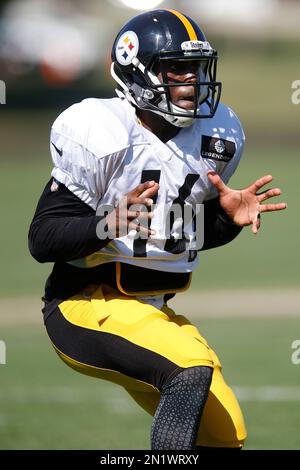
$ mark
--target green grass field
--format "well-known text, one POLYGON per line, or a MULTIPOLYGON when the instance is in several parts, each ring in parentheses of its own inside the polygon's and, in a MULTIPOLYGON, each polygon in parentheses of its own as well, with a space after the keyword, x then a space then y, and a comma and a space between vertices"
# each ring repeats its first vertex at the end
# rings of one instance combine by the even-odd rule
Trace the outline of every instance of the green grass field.
MULTIPOLYGON (((52 349, 42 327, 23 325, 1 328, 1 336, 7 343, 7 366, 0 366, 1 381, 0 400, 0 449, 148 449, 151 418, 140 409, 120 387, 75 373, 61 362, 52 349)), ((197 320, 197 324, 221 357, 225 377, 241 396, 241 404, 246 420, 249 436, 245 449, 299 449, 300 393, 299 375, 300 365, 291 365, 291 344, 299 327, 299 318, 275 319, 271 318, 217 319, 203 318, 197 320)))
MULTIPOLYGON (((299 239, 300 225, 298 205, 300 164, 298 139, 300 106, 291 106, 291 82, 299 78, 299 61, 286 54, 277 58, 251 54, 232 56, 228 53, 220 65, 221 77, 224 81, 224 100, 241 116, 248 139, 244 157, 230 184, 234 187, 243 187, 264 174, 273 173, 275 186, 280 186, 283 192, 282 199, 288 203, 288 210, 279 214, 262 215, 262 229, 256 237, 246 228, 231 245, 203 253, 192 284, 193 301, 186 295, 185 313, 193 312, 192 318, 219 355, 223 364, 225 377, 238 393, 245 416, 249 435, 246 449, 300 449, 299 431, 300 413, 300 367, 291 363, 291 342, 300 338, 300 309, 297 299, 291 295, 288 307, 283 303, 291 288, 299 291, 299 239), (215 297, 222 290, 232 292, 232 300, 227 300, 233 307, 238 295, 251 287, 254 297, 253 315, 249 314, 252 302, 248 295, 239 314, 218 317, 206 306, 202 306, 201 293, 215 297), (270 315, 278 297, 282 299, 276 307, 277 315, 270 315), (261 292, 269 292, 269 298, 259 296, 261 292), (200 307, 195 316, 195 305, 200 307)), ((0 245, 1 249, 0 289, 0 339, 7 344, 7 365, 0 365, 0 449, 128 449, 149 448, 151 418, 138 408, 121 388, 76 373, 66 367, 56 356, 43 329, 39 308, 34 300, 41 297, 44 283, 51 266, 38 264, 31 258, 27 248, 27 232, 39 196, 50 175, 51 167, 48 151, 48 137, 50 124, 60 110, 15 112, 7 107, 1 107, 0 211, 1 215, 0 245), (26 296, 26 307, 22 308, 21 296, 26 296)))
MULTIPOLYGON (((0 326, 0 339, 7 343, 7 365, 0 365, 0 449, 129 449, 148 448, 151 418, 136 406, 125 392, 116 386, 80 375, 70 370, 56 357, 41 326, 26 324, 19 309, 20 322, 0 326)), ((290 360, 292 340, 300 338, 299 317, 285 318, 283 309, 281 318, 264 318, 265 304, 260 305, 262 318, 239 318, 209 318, 210 311, 201 312, 196 322, 221 357, 225 377, 241 394, 241 404, 245 415, 249 436, 246 448, 251 449, 300 449, 298 430, 300 419, 300 366, 292 365, 290 360)), ((291 146, 283 154, 280 148, 248 148, 238 172, 232 180, 232 185, 239 187, 249 183, 257 176, 272 172, 276 183, 283 189, 283 198, 288 204, 288 211, 275 215, 267 214, 263 216, 261 233, 255 238, 247 228, 231 245, 204 253, 192 284, 193 292, 221 289, 258 288, 272 288, 276 291, 299 285, 298 241, 299 237, 298 196, 298 179, 300 164, 296 157, 298 148, 291 146)), ((29 255, 27 249, 27 232, 37 199, 50 173, 50 167, 47 158, 1 162, 1 213, 4 224, 1 231, 2 263, 0 285, 0 297, 11 298, 23 295, 40 297, 46 276, 50 269, 49 265, 40 266, 29 255), (5 204, 6 194, 10 194, 10 202, 5 204)), ((0 298, 1 317, 9 317, 10 311, 2 310, 0 298)), ((37 308, 36 317, 40 315, 37 308)))

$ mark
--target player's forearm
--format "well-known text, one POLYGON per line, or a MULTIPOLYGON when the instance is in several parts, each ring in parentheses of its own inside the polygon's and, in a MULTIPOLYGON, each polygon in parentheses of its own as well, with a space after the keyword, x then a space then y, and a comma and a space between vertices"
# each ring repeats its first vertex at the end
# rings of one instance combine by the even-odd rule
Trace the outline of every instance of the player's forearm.
POLYGON ((242 228, 232 222, 224 211, 221 207, 219 203, 219 198, 215 198, 215 199, 204 202, 204 244, 201 251, 213 248, 224 245, 230 242, 241 232, 242 228))
POLYGON ((32 255, 39 262, 46 262, 69 261, 85 257, 99 250, 108 244, 110 239, 100 240, 97 236, 96 231, 97 225, 101 217, 94 215, 83 217, 49 218, 32 222, 29 232, 29 248, 32 255))
POLYGON ((46 262, 69 261, 87 256, 101 249, 110 241, 109 239, 101 240, 97 237, 96 229, 98 222, 103 218, 96 215, 95 211, 76 196, 63 185, 58 183, 53 185, 53 178, 47 184, 39 200, 35 214, 29 230, 29 248, 32 255, 38 262, 46 262))

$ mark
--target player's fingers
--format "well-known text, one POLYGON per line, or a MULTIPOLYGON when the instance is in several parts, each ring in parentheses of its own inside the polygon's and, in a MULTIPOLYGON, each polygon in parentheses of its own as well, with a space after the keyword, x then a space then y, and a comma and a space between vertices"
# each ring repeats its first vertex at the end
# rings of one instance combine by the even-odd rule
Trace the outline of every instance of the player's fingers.
POLYGON ((159 188, 159 184, 157 183, 154 184, 154 185, 149 188, 148 188, 139 195, 139 197, 152 198, 158 192, 159 188))
POLYGON ((285 203, 276 203, 274 204, 267 204, 261 205, 259 209, 261 213, 266 212, 278 211, 283 210, 287 208, 287 204, 285 203))
POLYGON ((142 210, 147 211, 150 206, 153 205, 153 201, 151 198, 145 197, 127 197, 127 207, 132 210, 132 206, 138 206, 138 207, 133 209, 138 210, 142 210))
POLYGON ((133 221, 128 224, 129 231, 130 230, 135 230, 138 232, 142 233, 147 236, 154 235, 156 234, 156 231, 152 229, 146 227, 140 224, 135 221, 133 221))
POLYGON ((137 211, 133 210, 129 211, 127 211, 127 216, 128 220, 138 219, 141 220, 149 220, 153 217, 153 213, 151 212, 139 211, 138 209, 137 211))
POLYGON ((265 185, 269 183, 273 180, 273 176, 271 175, 266 175, 258 179, 253 183, 249 186, 249 189, 255 194, 265 185))
POLYGON ((260 203, 272 197, 280 196, 281 192, 280 188, 272 188, 262 193, 257 195, 257 198, 260 203))
POLYGON ((143 192, 155 186, 155 181, 148 181, 138 185, 138 186, 131 191, 127 193, 127 196, 131 196, 136 197, 140 196, 143 192))
POLYGON ((252 233, 256 235, 257 234, 260 227, 260 213, 258 213, 255 219, 252 224, 252 233))
POLYGON ((207 174, 207 176, 210 182, 213 184, 220 194, 225 193, 230 189, 225 185, 225 184, 217 173, 213 171, 209 171, 207 174))

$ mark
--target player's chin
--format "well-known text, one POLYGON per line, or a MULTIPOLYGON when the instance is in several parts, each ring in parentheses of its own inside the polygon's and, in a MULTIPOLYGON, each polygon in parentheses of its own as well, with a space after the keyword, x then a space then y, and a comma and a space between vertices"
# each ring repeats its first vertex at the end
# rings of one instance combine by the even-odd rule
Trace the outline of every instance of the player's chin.
POLYGON ((181 99, 175 102, 176 105, 184 110, 190 111, 194 111, 195 107, 195 104, 194 99, 181 99))

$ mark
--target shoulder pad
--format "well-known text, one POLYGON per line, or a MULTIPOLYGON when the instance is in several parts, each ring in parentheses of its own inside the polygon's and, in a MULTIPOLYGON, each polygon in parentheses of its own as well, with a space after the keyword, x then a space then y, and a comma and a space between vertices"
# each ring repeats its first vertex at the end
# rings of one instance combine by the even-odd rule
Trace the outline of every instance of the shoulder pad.
POLYGON ((66 109, 56 120, 53 125, 53 130, 57 133, 69 139, 82 146, 87 150, 99 158, 119 152, 129 146, 130 127, 134 125, 134 109, 132 108, 133 115, 127 112, 119 98, 107 99, 99 99, 89 98, 66 109))

